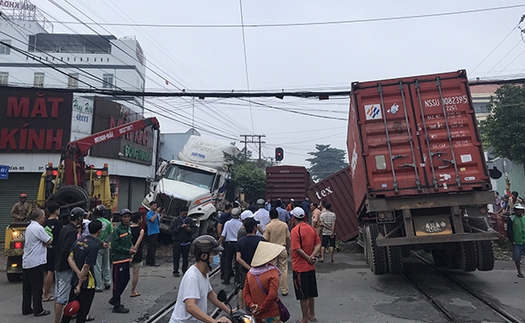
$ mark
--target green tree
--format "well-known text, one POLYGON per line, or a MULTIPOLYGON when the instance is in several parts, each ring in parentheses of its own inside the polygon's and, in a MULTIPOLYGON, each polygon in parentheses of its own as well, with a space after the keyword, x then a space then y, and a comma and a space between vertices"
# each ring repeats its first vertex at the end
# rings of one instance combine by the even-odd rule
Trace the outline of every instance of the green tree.
POLYGON ((322 145, 316 144, 317 152, 307 152, 314 157, 305 160, 311 163, 311 167, 308 169, 314 180, 319 181, 348 166, 344 161, 345 155, 345 151, 340 149, 335 148, 331 148, 330 145, 322 145))
POLYGON ((506 158, 519 163, 525 164, 525 87, 514 85, 504 85, 495 92, 495 97, 491 98, 489 108, 491 113, 486 120, 481 122, 480 129, 485 148, 490 147, 494 149, 495 155, 506 158))
POLYGON ((264 196, 265 190, 265 185, 266 177, 264 169, 265 169, 265 161, 250 161, 251 153, 249 150, 245 156, 244 150, 236 156, 225 154, 226 158, 230 159, 233 163, 231 171, 232 178, 231 179, 232 183, 237 187, 242 188, 245 195, 245 200, 255 200, 264 196))

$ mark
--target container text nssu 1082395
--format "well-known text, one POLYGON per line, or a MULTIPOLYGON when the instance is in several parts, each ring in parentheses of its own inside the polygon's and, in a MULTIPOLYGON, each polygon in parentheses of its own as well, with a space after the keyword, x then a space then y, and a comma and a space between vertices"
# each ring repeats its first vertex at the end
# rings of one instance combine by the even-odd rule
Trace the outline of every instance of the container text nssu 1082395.
POLYGON ((388 272, 397 273, 402 270, 402 254, 411 249, 422 249, 431 250, 436 264, 469 271, 476 270, 491 270, 494 264, 492 242, 498 236, 488 225, 486 205, 494 201, 489 175, 477 126, 466 73, 463 69, 455 72, 367 82, 353 82, 352 89, 347 140, 352 186, 351 195, 355 203, 356 215, 360 220, 366 257, 371 268, 377 275, 388 272))

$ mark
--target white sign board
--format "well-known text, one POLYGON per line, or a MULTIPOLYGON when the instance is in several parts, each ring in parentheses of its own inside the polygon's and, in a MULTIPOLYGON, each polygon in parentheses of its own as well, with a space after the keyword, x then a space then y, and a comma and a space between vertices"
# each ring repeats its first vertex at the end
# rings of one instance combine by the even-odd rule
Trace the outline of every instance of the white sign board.
POLYGON ((87 136, 91 135, 93 118, 93 112, 94 102, 93 98, 89 98, 83 97, 79 95, 74 95, 73 98, 72 115, 71 130, 71 134, 70 141, 78 140, 87 136))

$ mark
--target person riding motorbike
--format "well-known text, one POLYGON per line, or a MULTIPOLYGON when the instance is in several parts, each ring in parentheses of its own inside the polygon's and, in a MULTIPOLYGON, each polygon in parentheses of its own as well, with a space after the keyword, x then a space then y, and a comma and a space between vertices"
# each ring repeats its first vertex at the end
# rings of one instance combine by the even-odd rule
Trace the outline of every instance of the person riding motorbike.
POLYGON ((180 283, 177 299, 172 315, 170 319, 170 323, 195 323, 199 322, 216 323, 233 323, 227 317, 221 317, 216 320, 207 314, 207 305, 208 301, 219 308, 226 313, 230 313, 230 310, 226 304, 218 300, 216 293, 212 289, 208 274, 211 270, 220 264, 220 258, 219 251, 223 250, 217 240, 211 236, 207 235, 201 235, 192 242, 191 251, 195 257, 196 263, 189 267, 184 275, 180 283))

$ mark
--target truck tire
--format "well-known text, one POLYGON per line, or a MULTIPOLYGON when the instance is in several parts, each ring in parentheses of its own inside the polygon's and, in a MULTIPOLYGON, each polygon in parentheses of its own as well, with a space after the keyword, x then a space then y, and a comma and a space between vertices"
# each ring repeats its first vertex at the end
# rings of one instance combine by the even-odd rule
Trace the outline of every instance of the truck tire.
POLYGON ((75 203, 80 202, 84 202, 77 206, 81 207, 86 211, 89 209, 90 205, 89 206, 90 200, 88 194, 82 187, 76 186, 65 186, 57 191, 56 193, 51 196, 50 200, 54 201, 61 206, 75 203))
POLYGON ((369 231, 364 228, 363 226, 361 236, 362 236, 363 246, 363 253, 364 259, 367 265, 369 265, 369 259, 368 259, 370 251, 370 244, 369 246, 370 240, 369 235, 369 231))
POLYGON ((432 251, 432 255, 434 262, 435 266, 440 267, 447 267, 447 251, 444 249, 435 249, 433 250, 432 251))
POLYGON ((370 268, 374 274, 379 275, 386 274, 388 270, 387 262, 386 247, 378 247, 376 243, 376 239, 379 233, 379 229, 378 225, 374 223, 375 224, 370 224, 365 227, 365 230, 367 230, 368 245, 370 246, 368 255, 369 263, 370 268))
MULTIPOLYGON (((490 240, 484 240, 482 241, 476 241, 477 257, 477 269, 481 271, 489 271, 493 270, 494 266, 494 251, 493 242, 490 240)), ((488 230, 488 225, 484 218, 469 218, 469 224, 473 227, 483 230, 488 230)))
POLYGON ((16 273, 7 273, 7 280, 10 282, 16 282, 22 279, 22 274, 16 273))
POLYGON ((459 252, 460 256, 460 270, 468 272, 475 271, 477 267, 477 257, 476 242, 472 241, 464 241, 459 243, 460 248, 459 252))
MULTIPOLYGON (((391 274, 401 274, 403 270, 403 257, 402 250, 401 246, 387 246, 386 249, 387 259, 388 265, 388 269, 391 274)), ((387 234, 395 228, 395 225, 388 225, 388 224, 383 227, 388 231, 384 233, 387 234)), ((401 233, 397 232, 390 237, 399 237, 401 233)))

